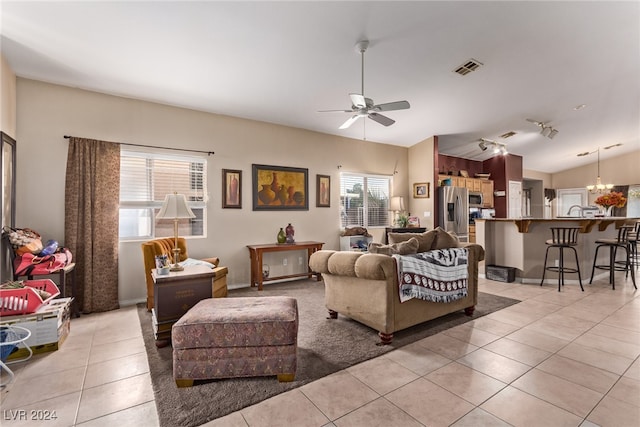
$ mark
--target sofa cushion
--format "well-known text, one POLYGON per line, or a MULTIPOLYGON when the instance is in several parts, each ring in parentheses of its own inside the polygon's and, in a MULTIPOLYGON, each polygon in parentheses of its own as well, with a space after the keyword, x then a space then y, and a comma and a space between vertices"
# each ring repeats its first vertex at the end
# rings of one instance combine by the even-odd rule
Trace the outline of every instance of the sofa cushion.
POLYGON ((437 236, 435 230, 430 230, 423 233, 388 233, 388 239, 390 244, 398 243, 406 241, 412 238, 416 238, 418 240, 419 244, 417 252, 426 252, 432 249, 433 243, 437 236))
POLYGON ((418 252, 419 245, 419 241, 414 236, 408 240, 401 242, 388 245, 384 245, 379 243, 370 243, 368 250, 372 253, 376 253, 386 255, 390 255, 397 254, 401 255, 414 254, 418 252))
POLYGON ((433 230, 436 234, 436 238, 434 243, 431 249, 439 249, 454 248, 459 246, 460 242, 457 236, 453 234, 447 232, 443 229, 441 227, 437 227, 437 228, 433 230))

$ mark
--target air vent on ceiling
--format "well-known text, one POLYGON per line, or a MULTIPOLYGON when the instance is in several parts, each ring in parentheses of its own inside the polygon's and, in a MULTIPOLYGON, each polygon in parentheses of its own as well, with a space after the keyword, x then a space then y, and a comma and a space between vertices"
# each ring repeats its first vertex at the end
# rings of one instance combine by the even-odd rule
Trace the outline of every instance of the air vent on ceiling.
POLYGON ((468 74, 473 71, 474 71, 484 64, 472 58, 467 61, 467 62, 460 66, 455 69, 454 72, 463 76, 468 74))
POLYGON ((513 131, 510 131, 505 133, 501 135, 499 136, 504 139, 514 136, 517 133, 513 131))

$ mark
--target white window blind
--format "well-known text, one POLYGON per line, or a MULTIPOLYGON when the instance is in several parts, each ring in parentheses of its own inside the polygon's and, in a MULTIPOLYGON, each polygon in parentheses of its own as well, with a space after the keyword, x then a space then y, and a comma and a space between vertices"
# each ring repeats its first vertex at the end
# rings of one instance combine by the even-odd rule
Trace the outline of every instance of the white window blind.
POLYGON ((389 225, 389 198, 391 182, 391 177, 358 174, 342 173, 340 179, 340 218, 342 227, 358 226, 367 227, 384 227, 389 225))
POLYGON ((119 234, 121 239, 136 239, 173 236, 173 221, 155 219, 166 195, 175 192, 185 195, 196 218, 179 220, 179 236, 204 236, 206 207, 205 199, 206 191, 206 160, 200 157, 159 154, 122 150, 120 169, 121 180, 120 189, 120 221, 119 234))

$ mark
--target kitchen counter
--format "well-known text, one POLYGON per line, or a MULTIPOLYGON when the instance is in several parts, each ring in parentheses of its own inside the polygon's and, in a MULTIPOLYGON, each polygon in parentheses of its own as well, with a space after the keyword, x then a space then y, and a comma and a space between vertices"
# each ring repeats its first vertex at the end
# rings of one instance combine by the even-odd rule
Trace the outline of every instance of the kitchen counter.
POLYGON ((614 217, 598 217, 592 218, 570 217, 562 217, 558 218, 545 219, 541 218, 518 218, 514 219, 506 218, 493 218, 491 219, 477 218, 476 221, 484 221, 505 222, 515 224, 519 232, 527 234, 532 223, 555 223, 574 224, 583 227, 582 233, 588 233, 597 225, 599 230, 603 231, 608 228, 610 224, 615 224, 616 229, 626 223, 633 223, 640 218, 614 217))
MULTIPOLYGON (((539 283, 543 273, 544 259, 546 248, 545 241, 551 238, 550 227, 569 226, 581 226, 577 248, 583 284, 588 283, 596 247, 595 241, 604 238, 616 238, 618 228, 625 224, 634 224, 639 218, 611 217, 581 218, 577 217, 566 218, 547 219, 527 218, 505 219, 501 218, 487 219, 476 219, 476 242, 482 245, 485 249, 485 265, 497 265, 513 267, 517 269, 517 278, 523 283, 539 283)), ((601 250, 598 259, 598 264, 608 264, 608 251, 601 250)), ((547 272, 545 283, 557 283, 557 274, 553 272, 547 272)), ((551 250, 549 256, 551 264, 558 258, 557 250, 551 250)), ((567 283, 577 283, 577 275, 568 275, 567 283)), ((609 273, 596 270, 597 277, 606 277, 609 273)), ((568 260, 571 264, 572 256, 568 260)))

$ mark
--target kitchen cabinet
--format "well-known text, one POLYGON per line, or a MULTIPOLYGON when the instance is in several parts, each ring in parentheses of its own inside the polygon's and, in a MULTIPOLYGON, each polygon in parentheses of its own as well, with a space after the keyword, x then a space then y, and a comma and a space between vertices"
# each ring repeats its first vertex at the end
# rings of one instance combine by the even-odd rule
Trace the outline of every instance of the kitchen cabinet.
POLYGON ((474 224, 470 224, 469 227, 469 240, 467 240, 471 243, 476 243, 476 231, 475 226, 474 224))
POLYGON ((488 208, 494 208, 494 198, 493 200, 494 194, 494 182, 491 180, 481 180, 481 191, 483 195, 483 207, 488 208))
POLYGON ((481 192, 483 195, 483 208, 494 208, 494 181, 485 179, 473 178, 468 178, 457 176, 443 175, 439 175, 440 184, 445 179, 451 179, 451 185, 457 187, 462 187, 466 188, 471 192, 481 192))

